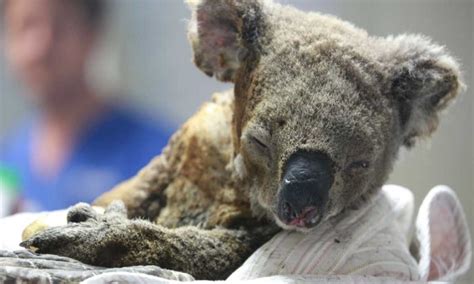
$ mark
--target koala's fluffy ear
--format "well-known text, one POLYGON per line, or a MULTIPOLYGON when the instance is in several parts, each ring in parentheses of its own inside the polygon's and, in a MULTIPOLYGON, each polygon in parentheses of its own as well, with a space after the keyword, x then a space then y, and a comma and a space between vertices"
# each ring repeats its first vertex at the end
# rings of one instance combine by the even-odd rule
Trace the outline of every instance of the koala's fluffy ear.
POLYGON ((403 35, 396 37, 390 37, 385 40, 384 56, 389 68, 390 91, 399 104, 400 120, 404 134, 404 142, 405 146, 411 146, 417 137, 429 136, 438 126, 438 114, 460 91, 463 87, 460 77, 460 72, 458 64, 446 51, 442 46, 435 45, 426 38, 416 35, 403 35))
POLYGON ((188 36, 194 52, 194 62, 201 70, 209 76, 215 76, 218 80, 234 82, 236 73, 242 62, 250 53, 255 52, 258 47, 258 38, 262 32, 263 23, 261 9, 263 4, 259 1, 251 0, 187 0, 192 10, 192 18, 190 22, 188 36))

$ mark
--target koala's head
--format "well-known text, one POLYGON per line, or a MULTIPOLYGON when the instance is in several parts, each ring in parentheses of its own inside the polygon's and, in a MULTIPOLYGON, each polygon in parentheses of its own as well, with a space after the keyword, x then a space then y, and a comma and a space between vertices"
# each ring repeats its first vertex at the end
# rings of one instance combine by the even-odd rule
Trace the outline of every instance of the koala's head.
POLYGON ((223 81, 232 81, 235 85, 235 109, 233 125, 233 136, 236 165, 244 179, 250 182, 252 200, 271 214, 283 228, 305 230, 372 196, 386 180, 401 146, 412 146, 416 138, 429 136, 437 127, 438 113, 458 93, 461 86, 457 64, 443 49, 423 37, 406 35, 386 38, 369 37, 365 32, 333 17, 303 12, 267 1, 243 0, 191 0, 193 12, 189 35, 193 47, 195 64, 207 74, 223 81))

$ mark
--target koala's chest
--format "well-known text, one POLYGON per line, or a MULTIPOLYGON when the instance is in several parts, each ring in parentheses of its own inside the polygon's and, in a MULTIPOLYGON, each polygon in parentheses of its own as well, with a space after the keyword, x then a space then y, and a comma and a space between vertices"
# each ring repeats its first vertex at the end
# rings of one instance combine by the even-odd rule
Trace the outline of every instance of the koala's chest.
POLYGON ((170 147, 172 151, 171 162, 175 176, 167 186, 162 195, 164 206, 157 217, 156 222, 167 227, 178 227, 188 225, 210 228, 217 226, 230 227, 237 225, 239 220, 251 218, 249 198, 239 186, 234 182, 231 171, 228 166, 233 156, 233 150, 231 132, 232 127, 233 97, 232 92, 215 95, 210 103, 205 104, 181 129, 177 138, 170 147))

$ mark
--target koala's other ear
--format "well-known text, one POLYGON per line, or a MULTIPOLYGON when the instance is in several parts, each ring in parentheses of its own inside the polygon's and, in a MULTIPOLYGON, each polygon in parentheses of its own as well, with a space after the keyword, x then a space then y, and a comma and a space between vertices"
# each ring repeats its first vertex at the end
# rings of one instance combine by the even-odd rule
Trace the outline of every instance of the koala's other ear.
POLYGON ((433 44, 426 38, 416 35, 404 35, 396 37, 390 37, 386 39, 385 54, 389 69, 390 91, 399 104, 400 121, 404 134, 404 144, 409 147, 413 145, 417 137, 429 136, 438 126, 438 113, 447 106, 450 101, 458 94, 463 87, 461 80, 459 67, 455 60, 447 53, 443 47, 433 44))
POLYGON ((419 266, 420 275, 422 281, 452 281, 467 271, 470 267, 472 253, 471 246, 471 239, 469 233, 469 229, 463 209, 459 200, 454 192, 448 186, 437 186, 430 191, 421 204, 416 221, 416 236, 419 247, 419 253, 420 257, 419 266))
POLYGON ((193 15, 189 26, 188 37, 191 43, 194 53, 194 62, 203 72, 209 76, 215 76, 218 80, 234 82, 236 73, 242 62, 250 53, 255 52, 258 47, 258 38, 262 33, 263 22, 261 10, 263 4, 259 1, 251 0, 187 0, 192 10, 193 15))

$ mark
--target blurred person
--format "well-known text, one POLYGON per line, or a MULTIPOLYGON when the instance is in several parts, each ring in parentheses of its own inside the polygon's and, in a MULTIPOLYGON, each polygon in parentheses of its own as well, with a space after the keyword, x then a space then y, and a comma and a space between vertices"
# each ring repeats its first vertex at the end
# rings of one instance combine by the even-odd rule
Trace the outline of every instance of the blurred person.
POLYGON ((86 81, 86 64, 99 35, 104 15, 106 2, 98 0, 2 0, 1 4, 3 39, 7 61, 28 91, 27 97, 35 106, 35 112, 0 143, 0 186, 1 202, 12 204, 12 191, 20 189, 20 201, 8 212, 50 210, 64 208, 79 202, 89 202, 119 182, 132 176, 154 156, 160 153, 172 132, 168 127, 125 107, 104 100, 86 81))

